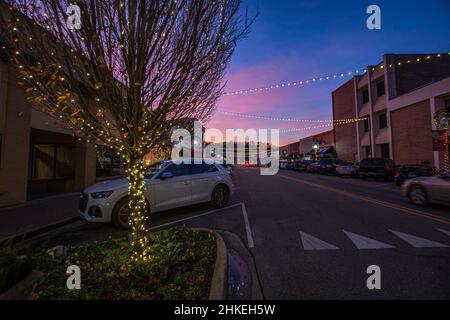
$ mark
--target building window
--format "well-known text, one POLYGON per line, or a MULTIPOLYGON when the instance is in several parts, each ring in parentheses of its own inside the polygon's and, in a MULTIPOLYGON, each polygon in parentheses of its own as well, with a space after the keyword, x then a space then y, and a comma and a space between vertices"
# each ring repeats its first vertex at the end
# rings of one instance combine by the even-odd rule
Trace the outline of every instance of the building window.
POLYGON ((111 147, 103 145, 97 145, 97 149, 96 174, 97 177, 104 177, 117 176, 124 175, 125 171, 124 170, 124 163, 122 157, 116 154, 111 147))
POLYGON ((366 103, 369 102, 369 93, 368 89, 364 89, 362 92, 362 101, 364 105, 366 103))
POLYGON ((69 180, 74 178, 75 158, 75 144, 35 144, 33 147, 32 172, 32 180, 69 180))
POLYGON ((364 123, 364 132, 368 132, 369 130, 369 119, 365 119, 363 123, 364 123))
POLYGON ((377 97, 380 97, 385 95, 385 81, 383 80, 379 82, 378 82, 376 86, 377 86, 377 97))
POLYGON ((389 144, 382 144, 380 145, 381 149, 381 157, 384 158, 390 158, 389 144))
POLYGON ((450 116, 450 99, 446 99, 445 102, 445 107, 446 111, 450 116))
POLYGON ((380 129, 385 128, 387 128, 387 117, 386 113, 385 113, 378 115, 379 119, 379 127, 380 129))

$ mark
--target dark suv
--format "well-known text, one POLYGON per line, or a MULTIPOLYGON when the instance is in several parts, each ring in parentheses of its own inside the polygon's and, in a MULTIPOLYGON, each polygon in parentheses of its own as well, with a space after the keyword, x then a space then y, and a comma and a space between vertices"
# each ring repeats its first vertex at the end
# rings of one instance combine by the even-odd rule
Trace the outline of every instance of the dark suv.
POLYGON ((341 160, 337 159, 322 159, 318 161, 318 172, 321 174, 335 174, 336 172, 336 166, 342 162, 341 160))
POLYGON ((395 165, 393 160, 385 158, 365 158, 360 162, 359 173, 360 178, 364 180, 368 178, 372 178, 376 179, 381 178, 387 181, 392 181, 394 177, 395 171, 395 165))

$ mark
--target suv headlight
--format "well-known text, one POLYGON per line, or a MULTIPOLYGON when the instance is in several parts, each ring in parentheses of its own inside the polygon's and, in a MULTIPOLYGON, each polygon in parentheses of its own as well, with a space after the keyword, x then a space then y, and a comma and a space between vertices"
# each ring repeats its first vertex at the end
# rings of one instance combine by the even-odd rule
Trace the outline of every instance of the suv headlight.
POLYGON ((102 199, 107 198, 115 191, 104 191, 100 192, 97 192, 91 193, 91 197, 95 199, 102 199))

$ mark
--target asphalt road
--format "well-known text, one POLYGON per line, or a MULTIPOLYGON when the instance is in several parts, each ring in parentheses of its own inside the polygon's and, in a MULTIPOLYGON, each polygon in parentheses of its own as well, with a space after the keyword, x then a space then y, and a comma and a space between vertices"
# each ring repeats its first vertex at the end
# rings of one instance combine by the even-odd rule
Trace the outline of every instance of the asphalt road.
MULTIPOLYGON (((180 225, 212 228, 230 231, 238 235, 248 247, 255 260, 257 270, 265 298, 270 299, 450 299, 450 208, 437 206, 424 208, 414 206, 401 196, 400 189, 391 183, 358 180, 286 171, 281 171, 275 176, 260 176, 258 168, 236 168, 234 176, 236 191, 228 208, 214 211, 206 204, 154 214, 151 218, 151 225, 154 230, 180 225), (381 290, 368 290, 366 283, 368 277, 367 268, 372 265, 380 266, 381 273, 381 290)), ((61 243, 73 243, 103 239, 109 236, 119 236, 125 234, 107 225, 90 224, 62 235, 54 241, 61 243)))
POLYGON ((235 198, 245 202, 254 242, 253 252, 266 299, 277 299, 450 299, 450 235, 436 229, 450 231, 450 209, 442 207, 419 208, 412 205, 400 195, 400 189, 392 184, 284 171, 275 176, 260 176, 258 169, 238 169, 236 176, 237 194, 235 198), (381 270, 381 290, 369 290, 365 284, 369 275, 365 272, 370 265, 378 265, 381 270))

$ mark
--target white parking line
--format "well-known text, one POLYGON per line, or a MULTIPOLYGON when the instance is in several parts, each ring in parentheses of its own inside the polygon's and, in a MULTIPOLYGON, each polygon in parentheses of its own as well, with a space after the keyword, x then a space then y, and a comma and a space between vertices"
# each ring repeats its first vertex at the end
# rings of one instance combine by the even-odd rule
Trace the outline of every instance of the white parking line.
POLYGON ((242 210, 244 218, 246 232, 247 236, 248 246, 250 248, 254 248, 254 241, 251 230, 247 213, 246 208, 244 203, 241 203, 242 207, 242 210))
POLYGON ((200 214, 181 219, 162 224, 149 228, 148 230, 152 230, 171 225, 197 218, 204 216, 234 207, 241 206, 242 211, 244 220, 247 239, 249 248, 254 248, 254 241, 252 233, 249 222, 248 216, 245 205, 242 201, 241 203, 234 204, 227 207, 210 211, 200 214))
POLYGON ((237 203, 223 208, 210 211, 200 214, 177 220, 166 223, 151 227, 149 230, 152 230, 170 225, 185 221, 208 215, 214 213, 231 208, 243 205, 243 203, 237 203))

